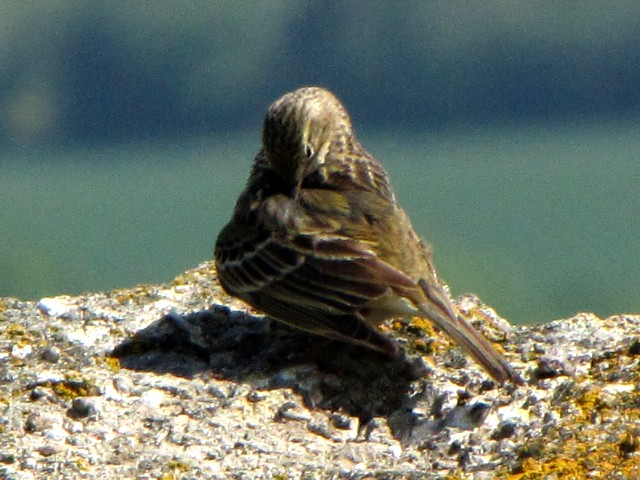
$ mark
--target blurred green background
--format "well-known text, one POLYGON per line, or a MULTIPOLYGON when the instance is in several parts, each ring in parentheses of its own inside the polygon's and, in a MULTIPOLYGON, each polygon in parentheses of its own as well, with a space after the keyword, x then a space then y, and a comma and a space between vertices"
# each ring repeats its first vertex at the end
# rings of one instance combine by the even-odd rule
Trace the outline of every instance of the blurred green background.
POLYGON ((212 241, 229 216, 259 146, 262 117, 269 103, 286 91, 313 83, 333 89, 350 110, 361 140, 389 170, 397 194, 421 234, 434 246, 436 266, 455 294, 475 292, 514 323, 541 322, 589 310, 601 315, 640 310, 640 3, 592 0, 587 2, 432 2, 196 1, 185 2, 3 1, 0 5, 0 295, 30 298, 164 281, 212 256, 212 241))

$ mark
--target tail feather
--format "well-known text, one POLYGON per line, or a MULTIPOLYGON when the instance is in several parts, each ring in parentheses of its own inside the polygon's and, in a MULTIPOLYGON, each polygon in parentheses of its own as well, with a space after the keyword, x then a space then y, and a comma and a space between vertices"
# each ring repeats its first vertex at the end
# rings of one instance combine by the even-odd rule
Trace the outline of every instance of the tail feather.
POLYGON ((445 332, 457 344, 464 348, 488 373, 495 380, 501 384, 510 381, 518 385, 522 385, 524 381, 495 349, 488 340, 484 337, 460 315, 441 289, 430 286, 427 281, 421 279, 419 283, 428 301, 417 306, 440 330, 445 332))

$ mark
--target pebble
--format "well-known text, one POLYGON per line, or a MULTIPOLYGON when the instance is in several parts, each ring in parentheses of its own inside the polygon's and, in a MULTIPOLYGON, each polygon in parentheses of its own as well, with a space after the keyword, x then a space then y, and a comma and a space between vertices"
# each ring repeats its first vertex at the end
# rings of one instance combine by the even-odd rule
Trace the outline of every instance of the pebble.
POLYGON ((63 297, 46 297, 39 300, 36 307, 40 312, 49 317, 60 317, 76 309, 76 305, 67 298, 63 297))
POLYGON ((80 417, 85 417, 97 414, 98 409, 95 400, 91 398, 85 397, 77 397, 73 399, 72 406, 73 411, 80 417))
POLYGON ((41 353, 41 358, 46 361, 50 363, 56 363, 60 360, 61 352, 59 348, 54 346, 48 346, 43 349, 41 353))

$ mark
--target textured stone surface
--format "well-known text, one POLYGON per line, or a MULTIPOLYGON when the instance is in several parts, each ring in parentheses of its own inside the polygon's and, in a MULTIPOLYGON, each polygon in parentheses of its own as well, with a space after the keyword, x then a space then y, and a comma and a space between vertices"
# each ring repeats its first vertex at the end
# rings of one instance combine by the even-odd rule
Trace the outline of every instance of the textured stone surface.
POLYGON ((267 320, 221 292, 210 264, 204 264, 166 285, 25 302, 10 298, 0 299, 0 479, 72 478, 443 478, 640 478, 640 316, 621 315, 602 320, 589 313, 535 327, 512 327, 472 295, 458 299, 459 307, 504 353, 529 384, 522 387, 498 387, 424 320, 397 321, 386 328, 406 349, 407 357, 393 362, 357 347, 326 341, 267 320))

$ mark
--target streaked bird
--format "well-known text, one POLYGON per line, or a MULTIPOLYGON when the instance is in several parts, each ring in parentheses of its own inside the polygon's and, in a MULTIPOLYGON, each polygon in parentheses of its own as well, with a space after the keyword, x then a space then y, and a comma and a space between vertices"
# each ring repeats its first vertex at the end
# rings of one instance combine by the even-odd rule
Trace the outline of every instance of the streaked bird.
POLYGON ((215 259, 220 282, 225 290, 272 317, 295 327, 328 337, 356 343, 394 356, 398 346, 376 327, 390 318, 414 316, 425 317, 462 347, 499 383, 522 381, 506 361, 480 333, 461 317, 437 277, 429 250, 415 232, 407 215, 397 204, 386 171, 356 140, 348 112, 334 94, 320 87, 304 87, 284 95, 269 107, 264 123, 262 148, 255 158, 247 185, 238 200, 231 219, 219 234, 215 249, 215 259))

